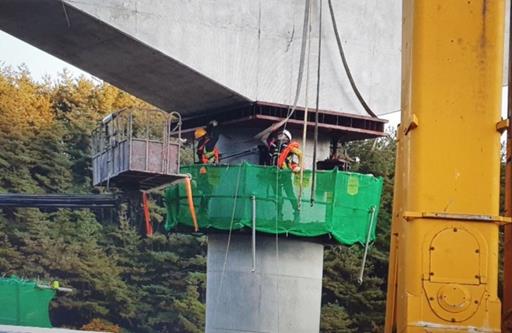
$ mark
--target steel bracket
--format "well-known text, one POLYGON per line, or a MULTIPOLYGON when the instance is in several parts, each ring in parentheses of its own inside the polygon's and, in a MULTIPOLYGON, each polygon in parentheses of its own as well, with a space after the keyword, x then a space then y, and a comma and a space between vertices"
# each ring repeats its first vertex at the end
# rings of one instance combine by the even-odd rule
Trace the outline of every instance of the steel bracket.
POLYGON ((408 122, 404 132, 405 136, 406 135, 412 130, 418 127, 419 123, 419 121, 416 115, 414 114, 412 114, 409 121, 408 122))
POLYGON ((510 124, 510 120, 508 119, 503 119, 497 123, 496 126, 496 130, 502 134, 503 133, 509 128, 510 124))

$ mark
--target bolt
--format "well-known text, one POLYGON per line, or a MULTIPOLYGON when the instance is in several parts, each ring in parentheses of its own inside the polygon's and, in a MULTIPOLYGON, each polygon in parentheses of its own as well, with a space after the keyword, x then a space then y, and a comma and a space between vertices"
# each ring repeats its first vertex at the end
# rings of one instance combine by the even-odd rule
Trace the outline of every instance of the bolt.
POLYGON ((456 321, 455 318, 451 318, 451 322, 455 322, 456 321))
POLYGON ((431 301, 434 301, 434 297, 429 297, 430 302, 431 301))
POLYGON ((434 247, 430 247, 430 251, 432 251, 436 249, 434 247))
POLYGON ((453 228, 453 232, 457 232, 459 230, 457 228, 453 228))
POLYGON ((434 272, 430 272, 429 275, 432 276, 434 275, 434 272))
POLYGON ((477 249, 476 248, 475 253, 479 254, 477 253, 480 253, 480 251, 481 250, 477 249))
POLYGON ((479 304, 479 301, 477 300, 474 301, 475 304, 479 304))

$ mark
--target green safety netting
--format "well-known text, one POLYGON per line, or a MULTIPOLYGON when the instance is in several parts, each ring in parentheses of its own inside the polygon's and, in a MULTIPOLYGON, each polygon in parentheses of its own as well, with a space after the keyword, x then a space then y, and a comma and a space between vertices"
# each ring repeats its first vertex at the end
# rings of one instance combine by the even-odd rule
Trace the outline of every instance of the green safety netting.
MULTIPOLYGON (((193 198, 199 226, 203 229, 211 229, 222 230, 252 228, 253 218, 253 205, 255 206, 256 230, 270 234, 283 233, 306 237, 314 237, 329 235, 342 244, 349 245, 356 243, 365 243, 369 230, 372 241, 375 237, 375 231, 383 180, 374 176, 335 170, 317 172, 317 176, 314 206, 310 205, 312 171, 305 171, 300 208, 298 202, 300 187, 300 176, 289 171, 275 168, 244 163, 236 166, 202 166, 198 165, 182 167, 180 172, 191 174, 192 180, 193 198)), ((169 187, 166 192, 167 216, 166 229, 170 230, 178 225, 193 226, 190 214, 184 184, 169 187)))
POLYGON ((41 327, 52 327, 49 317, 49 304, 55 295, 55 290, 44 288, 39 288, 35 282, 20 279, 16 277, 10 278, 0 278, 0 324, 9 325, 15 325, 41 327))

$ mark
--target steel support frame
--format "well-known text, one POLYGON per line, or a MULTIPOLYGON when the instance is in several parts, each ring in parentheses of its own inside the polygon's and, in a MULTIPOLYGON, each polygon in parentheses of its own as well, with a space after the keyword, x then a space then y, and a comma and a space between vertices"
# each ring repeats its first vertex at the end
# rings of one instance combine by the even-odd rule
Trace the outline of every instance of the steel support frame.
MULTIPOLYGON (((508 95, 507 120, 503 129, 507 131, 506 154, 505 177, 505 215, 512 218, 512 121, 512 91, 511 87, 512 79, 512 58, 510 55, 512 51, 512 34, 509 33, 508 48, 509 46, 508 73, 508 95)), ((512 225, 506 225, 504 228, 504 259, 503 298, 502 321, 502 331, 508 333, 512 333, 512 225)), ((512 14, 512 3, 509 9, 509 13, 512 14)), ((511 20, 508 27, 512 27, 511 20)))
POLYGON ((503 51, 504 1, 482 0, 458 1, 434 0, 403 0, 402 89, 402 115, 398 135, 397 162, 396 167, 385 332, 500 332, 501 305, 497 294, 498 276, 498 226, 511 220, 499 216, 500 148, 500 131, 501 81, 503 51))

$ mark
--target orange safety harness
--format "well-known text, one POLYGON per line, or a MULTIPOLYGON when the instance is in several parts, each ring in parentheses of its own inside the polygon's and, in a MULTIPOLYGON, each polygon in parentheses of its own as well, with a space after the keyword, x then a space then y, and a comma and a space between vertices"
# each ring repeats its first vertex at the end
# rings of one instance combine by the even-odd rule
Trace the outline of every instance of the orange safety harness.
POLYGON ((279 168, 284 169, 288 168, 292 170, 298 166, 299 166, 297 162, 296 164, 291 157, 296 153, 293 151, 300 149, 300 145, 297 141, 292 141, 283 149, 278 158, 277 164, 279 168))
POLYGON ((202 164, 207 164, 218 163, 220 159, 220 152, 217 147, 213 147, 215 148, 210 152, 206 151, 206 145, 209 141, 210 140, 206 139, 203 144, 201 144, 197 149, 197 153, 198 151, 199 158, 202 164))

